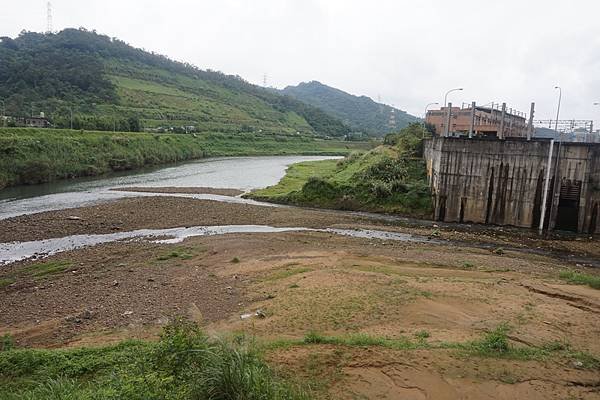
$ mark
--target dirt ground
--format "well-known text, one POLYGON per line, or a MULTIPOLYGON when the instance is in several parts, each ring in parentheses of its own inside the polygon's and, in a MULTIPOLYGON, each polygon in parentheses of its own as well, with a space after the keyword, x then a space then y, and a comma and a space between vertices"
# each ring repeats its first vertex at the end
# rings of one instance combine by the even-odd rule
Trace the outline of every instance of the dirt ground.
POLYGON ((471 230, 425 223, 421 226, 334 212, 225 203, 170 197, 127 198, 93 207, 37 214, 0 221, 0 242, 34 240, 83 233, 102 233, 143 228, 233 224, 384 229, 456 241, 437 244, 351 238, 323 232, 292 232, 272 234, 232 234, 191 238, 179 244, 159 244, 142 241, 118 242, 61 253, 43 260, 19 262, 0 268, 0 334, 11 333, 19 346, 54 347, 106 344, 129 338, 155 338, 164 324, 176 314, 192 318, 213 334, 222 335, 243 332, 266 344, 289 340, 293 344, 268 347, 267 360, 282 374, 311 386, 315 397, 342 399, 372 398, 391 399, 600 399, 600 369, 581 364, 578 353, 600 358, 600 290, 566 283, 558 277, 561 270, 572 269, 598 276, 599 271, 555 255, 556 250, 577 257, 598 257, 599 240, 582 237, 539 239, 532 233, 520 231, 516 240, 511 230, 471 230), (444 344, 473 342, 502 324, 511 327, 508 336, 512 347, 536 348, 559 342, 573 351, 531 359, 464 354, 444 344), (429 346, 411 349, 336 344, 301 344, 301 339, 311 332, 332 337, 347 337, 358 333, 391 340, 423 341, 429 346), (518 246, 538 249, 537 254, 517 250, 518 246), (260 317, 240 318, 260 310, 260 317))

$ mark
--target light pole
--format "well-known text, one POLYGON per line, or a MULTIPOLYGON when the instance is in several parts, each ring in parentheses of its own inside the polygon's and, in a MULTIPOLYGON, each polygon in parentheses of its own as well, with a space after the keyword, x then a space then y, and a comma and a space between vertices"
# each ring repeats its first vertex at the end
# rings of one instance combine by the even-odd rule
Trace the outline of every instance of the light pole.
POLYGON ((557 86, 554 87, 554 88, 559 90, 559 94, 557 110, 557 114, 555 124, 555 131, 558 132, 557 128, 558 124, 559 115, 560 111, 561 101, 562 95, 562 91, 561 87, 557 86))
POLYGON ((446 93, 444 97, 444 107, 448 106, 447 105, 447 98, 449 93, 456 91, 461 91, 463 90, 462 86, 461 88, 457 88, 451 89, 448 91, 446 93))
POLYGON ((425 137, 426 125, 426 117, 428 108, 433 105, 439 105, 439 103, 437 102, 431 102, 433 103, 428 103, 425 108, 423 123, 423 130, 422 134, 423 139, 425 137))
MULTIPOLYGON (((558 177, 561 151, 563 138, 562 133, 558 135, 559 139, 558 148, 557 150, 554 174, 552 193, 552 197, 550 210, 548 224, 548 230, 550 230, 551 222, 553 215, 555 207, 557 192, 557 187, 559 187, 558 177)), ((559 133, 558 132, 558 124, 560 109, 562 94, 562 90, 560 86, 555 86, 554 89, 559 89, 559 96, 558 101, 556 118, 555 125, 555 132, 559 133)))

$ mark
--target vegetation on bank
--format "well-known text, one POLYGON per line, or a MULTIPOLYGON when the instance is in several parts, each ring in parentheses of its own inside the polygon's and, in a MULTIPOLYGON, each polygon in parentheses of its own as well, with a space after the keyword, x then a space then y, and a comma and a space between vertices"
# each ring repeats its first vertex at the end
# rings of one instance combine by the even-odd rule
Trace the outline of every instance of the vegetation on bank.
POLYGON ((368 143, 349 142, 317 139, 310 137, 245 133, 239 134, 212 133, 208 134, 162 134, 110 132, 98 132, 24 128, 0 128, 0 188, 13 185, 42 183, 60 179, 87 176, 95 176, 113 171, 130 170, 146 166, 177 162, 198 158, 216 156, 261 155, 339 155, 346 154, 355 149, 368 148, 368 143))
POLYGON ((0 351, 0 398, 7 400, 26 399, 46 400, 55 399, 71 400, 150 399, 164 400, 175 399, 238 399, 285 400, 304 399, 308 397, 278 377, 263 361, 256 347, 243 338, 233 341, 210 339, 193 324, 182 320, 178 320, 166 327, 159 342, 128 341, 111 347, 50 350, 25 349, 0 351))
POLYGON ((91 348, 40 350, 42 349, 14 349, 9 337, 5 337, 0 348, 0 398, 8 400, 25 399, 47 400, 164 399, 207 399, 289 400, 313 398, 321 388, 308 378, 300 379, 284 369, 278 374, 263 361, 263 354, 292 347, 325 345, 338 347, 340 352, 353 347, 382 347, 387 349, 409 351, 413 350, 452 351, 459 357, 494 358, 521 361, 546 361, 551 359, 556 362, 577 363, 578 368, 599 370, 600 361, 591 354, 574 350, 565 342, 551 342, 536 346, 515 346, 509 338, 510 326, 505 323, 483 334, 481 338, 465 342, 429 342, 429 332, 419 331, 413 337, 387 338, 359 333, 346 336, 327 336, 314 332, 308 333, 304 338, 257 342, 239 334, 230 340, 209 338, 193 323, 179 319, 166 326, 158 342, 126 341, 114 346, 91 348))
POLYGON ((254 199, 316 207, 398 213, 420 217, 430 217, 432 207, 430 193, 427 181, 425 164, 422 158, 422 143, 423 129, 420 124, 413 124, 396 134, 387 136, 385 144, 365 153, 354 152, 342 160, 311 162, 296 164, 289 168, 286 175, 277 185, 256 191, 248 195, 254 199))

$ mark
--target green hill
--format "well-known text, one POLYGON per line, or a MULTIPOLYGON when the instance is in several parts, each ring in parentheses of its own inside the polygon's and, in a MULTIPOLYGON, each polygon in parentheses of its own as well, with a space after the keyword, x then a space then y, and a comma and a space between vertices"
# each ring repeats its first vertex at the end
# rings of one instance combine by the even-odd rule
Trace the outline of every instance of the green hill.
POLYGON ((418 119, 404 111, 376 102, 365 96, 355 96, 338 89, 333 88, 316 81, 304 82, 296 86, 289 86, 282 90, 282 93, 293 97, 301 101, 319 108, 331 115, 338 118, 354 130, 366 133, 370 135, 382 136, 407 126, 418 119), (395 121, 395 129, 390 124, 390 117, 393 110, 395 121))
POLYGON ((339 120, 314 107, 292 98, 252 85, 239 77, 208 70, 201 70, 192 65, 171 60, 166 57, 131 47, 122 41, 82 29, 67 29, 55 34, 23 32, 16 38, 1 37, 0 43, 0 99, 4 101, 7 116, 23 117, 44 112, 55 127, 70 127, 72 110, 74 128, 104 130, 166 130, 228 133, 251 132, 329 136, 344 136, 350 129, 339 120))

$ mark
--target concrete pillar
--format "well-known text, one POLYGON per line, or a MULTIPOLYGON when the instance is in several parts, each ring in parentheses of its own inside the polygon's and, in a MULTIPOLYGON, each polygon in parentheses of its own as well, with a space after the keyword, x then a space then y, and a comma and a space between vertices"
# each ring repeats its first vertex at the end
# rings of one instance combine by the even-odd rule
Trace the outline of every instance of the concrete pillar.
POLYGON ((447 114, 445 132, 444 137, 449 137, 451 120, 451 115, 452 103, 448 103, 447 106, 447 114))
POLYGON ((473 101, 471 104, 471 117, 470 121, 469 138, 472 138, 473 136, 474 131, 475 113, 476 102, 473 101))
POLYGON ((499 139, 504 139, 504 129, 505 121, 506 107, 506 103, 502 103, 502 112, 501 116, 500 127, 497 135, 499 139))
POLYGON ((529 142, 532 138, 533 134, 533 121, 535 109, 535 104, 533 101, 531 104, 530 112, 530 116, 527 131, 527 139, 529 142))

